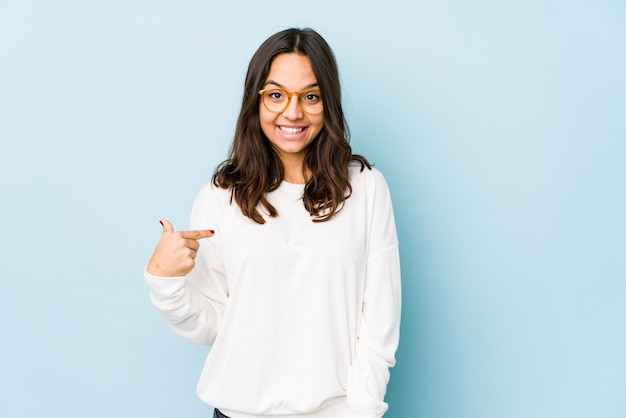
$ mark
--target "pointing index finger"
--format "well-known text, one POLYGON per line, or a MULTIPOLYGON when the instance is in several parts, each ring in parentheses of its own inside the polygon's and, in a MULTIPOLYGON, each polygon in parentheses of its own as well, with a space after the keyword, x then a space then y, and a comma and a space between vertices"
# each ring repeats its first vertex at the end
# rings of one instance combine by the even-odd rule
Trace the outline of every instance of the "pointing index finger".
POLYGON ((190 231, 180 231, 179 233, 182 238, 198 240, 199 239, 212 237, 214 234, 214 230, 192 230, 190 231))

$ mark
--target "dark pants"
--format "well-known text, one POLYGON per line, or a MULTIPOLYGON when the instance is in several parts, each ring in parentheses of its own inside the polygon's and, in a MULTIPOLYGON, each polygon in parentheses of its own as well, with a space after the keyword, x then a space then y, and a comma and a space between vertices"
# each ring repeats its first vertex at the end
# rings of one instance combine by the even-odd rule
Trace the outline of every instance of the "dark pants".
POLYGON ((213 418, 230 418, 220 412, 217 408, 215 408, 213 418))

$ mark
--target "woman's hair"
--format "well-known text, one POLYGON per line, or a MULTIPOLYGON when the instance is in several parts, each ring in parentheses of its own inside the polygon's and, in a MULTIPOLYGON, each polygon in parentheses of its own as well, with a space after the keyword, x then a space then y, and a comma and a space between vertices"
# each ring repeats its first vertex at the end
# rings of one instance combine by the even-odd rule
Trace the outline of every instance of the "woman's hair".
POLYGON ((296 53, 308 57, 321 92, 323 107, 324 124, 320 134, 307 146, 303 169, 310 173, 303 194, 303 204, 315 222, 327 221, 339 212, 352 190, 349 180, 349 166, 352 160, 359 162, 362 170, 366 167, 371 168, 370 163, 361 155, 353 155, 349 142, 349 132, 342 108, 340 85, 337 65, 332 50, 323 38, 312 29, 298 29, 292 28, 274 34, 262 44, 251 59, 245 81, 242 105, 228 159, 218 166, 213 176, 213 183, 218 187, 231 190, 231 201, 235 201, 244 215, 263 225, 265 221, 257 209, 261 205, 270 217, 277 217, 278 211, 266 198, 266 194, 278 188, 283 179, 284 173, 281 159, 261 129, 259 114, 261 98, 259 92, 266 82, 273 59, 282 53, 296 53))

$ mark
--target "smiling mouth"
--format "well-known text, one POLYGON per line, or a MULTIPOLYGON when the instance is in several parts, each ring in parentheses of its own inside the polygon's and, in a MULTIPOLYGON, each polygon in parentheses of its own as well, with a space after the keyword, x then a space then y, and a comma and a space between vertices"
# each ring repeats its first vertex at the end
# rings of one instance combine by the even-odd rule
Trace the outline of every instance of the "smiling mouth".
POLYGON ((306 129, 305 127, 295 128, 288 127, 278 125, 280 126, 278 126, 281 131, 287 134, 296 134, 301 132, 305 130, 306 129))

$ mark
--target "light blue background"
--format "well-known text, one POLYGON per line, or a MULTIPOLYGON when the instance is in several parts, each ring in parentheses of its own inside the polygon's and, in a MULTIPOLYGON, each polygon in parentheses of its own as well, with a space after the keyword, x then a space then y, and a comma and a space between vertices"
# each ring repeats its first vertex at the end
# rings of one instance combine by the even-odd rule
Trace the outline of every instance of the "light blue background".
POLYGON ((626 416, 626 4, 622 1, 315 1, 218 2, 198 1, 0 1, 0 282, 0 418, 208 417, 212 409, 196 399, 195 384, 207 350, 174 336, 149 303, 141 272, 160 234, 159 217, 165 217, 184 230, 195 194, 225 156, 237 115, 245 70, 252 53, 267 36, 288 26, 311 26, 325 36, 338 56, 355 151, 367 155, 386 176, 392 190, 402 251, 404 305, 401 344, 388 392, 389 418, 616 418, 626 416))

